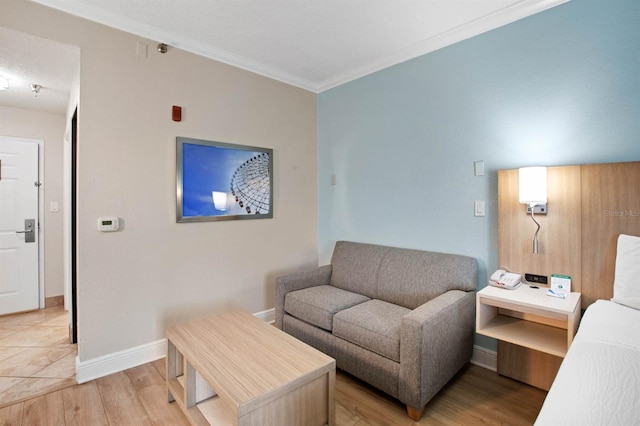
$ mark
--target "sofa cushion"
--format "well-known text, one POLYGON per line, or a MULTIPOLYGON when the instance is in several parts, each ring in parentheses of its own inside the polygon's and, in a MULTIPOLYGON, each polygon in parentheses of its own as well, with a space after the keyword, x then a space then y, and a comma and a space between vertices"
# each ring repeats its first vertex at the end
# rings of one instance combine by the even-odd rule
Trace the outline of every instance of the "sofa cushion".
POLYGON ((409 313, 410 309, 379 300, 373 299, 336 313, 333 320, 333 331, 334 335, 392 360, 400 363, 400 326, 402 317, 409 313))
POLYGON ((466 256, 406 249, 394 248, 381 260, 377 280, 377 293, 376 298, 411 309, 415 309, 419 306, 450 290, 475 291, 477 283, 477 260, 466 256))
POLYGON ((413 309, 450 290, 474 291, 477 286, 477 275, 478 269, 477 260, 467 256, 391 247, 344 241, 338 241, 335 246, 331 262, 332 270, 330 285, 373 298, 402 306, 409 309, 413 309))
POLYGON ((373 299, 378 298, 377 291, 377 284, 380 265, 382 260, 392 249, 391 247, 344 241, 338 241, 335 246, 331 262, 332 268, 331 285, 349 291, 364 295, 373 299))
POLYGON ((331 331, 334 314, 339 311, 367 301, 369 298, 365 296, 328 285, 323 285, 306 288, 288 293, 285 298, 284 311, 301 320, 326 330, 331 331))

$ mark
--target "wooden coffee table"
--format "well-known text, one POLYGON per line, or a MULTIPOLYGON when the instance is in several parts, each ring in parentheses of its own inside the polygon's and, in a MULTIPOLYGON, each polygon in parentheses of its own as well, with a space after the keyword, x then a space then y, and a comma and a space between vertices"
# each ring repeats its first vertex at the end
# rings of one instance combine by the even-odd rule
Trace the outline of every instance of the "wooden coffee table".
POLYGON ((168 344, 166 380, 169 402, 176 401, 193 424, 271 425, 335 425, 335 360, 287 334, 245 312, 235 311, 192 321, 166 329, 168 344))

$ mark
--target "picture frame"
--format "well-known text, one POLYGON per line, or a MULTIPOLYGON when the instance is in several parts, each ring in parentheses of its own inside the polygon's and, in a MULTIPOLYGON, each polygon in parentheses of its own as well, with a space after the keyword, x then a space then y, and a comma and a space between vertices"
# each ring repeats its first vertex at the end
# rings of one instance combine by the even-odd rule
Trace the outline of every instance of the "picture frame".
POLYGON ((229 220, 264 219, 273 217, 273 149, 180 137, 176 137, 176 219, 178 223, 229 220))

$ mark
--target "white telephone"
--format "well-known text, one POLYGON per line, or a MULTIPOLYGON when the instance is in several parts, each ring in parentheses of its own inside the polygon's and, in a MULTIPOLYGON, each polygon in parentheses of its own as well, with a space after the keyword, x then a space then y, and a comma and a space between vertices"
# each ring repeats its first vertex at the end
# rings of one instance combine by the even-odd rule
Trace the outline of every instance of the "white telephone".
POLYGON ((516 273, 507 272, 499 269, 491 275, 489 282, 490 285, 511 290, 516 288, 520 285, 521 279, 521 275, 516 273))

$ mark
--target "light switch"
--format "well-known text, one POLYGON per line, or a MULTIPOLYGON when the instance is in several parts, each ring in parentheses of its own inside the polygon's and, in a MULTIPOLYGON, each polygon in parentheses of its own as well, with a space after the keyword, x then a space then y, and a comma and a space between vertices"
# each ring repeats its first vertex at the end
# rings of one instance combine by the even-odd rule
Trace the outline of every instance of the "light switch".
POLYGON ((479 217, 484 217, 485 215, 485 201, 474 201, 474 216, 479 217))
POLYGON ((484 161, 475 161, 474 164, 474 172, 475 176, 482 176, 485 174, 484 169, 484 161))
POLYGON ((336 179, 336 174, 332 174, 331 176, 331 180, 330 181, 332 186, 335 186, 336 185, 337 177, 336 179))
POLYGON ((148 45, 142 42, 138 41, 136 47, 136 53, 137 57, 144 59, 146 59, 148 55, 148 45))
POLYGON ((50 212, 59 212, 59 206, 58 202, 53 201, 51 202, 50 203, 50 212))

